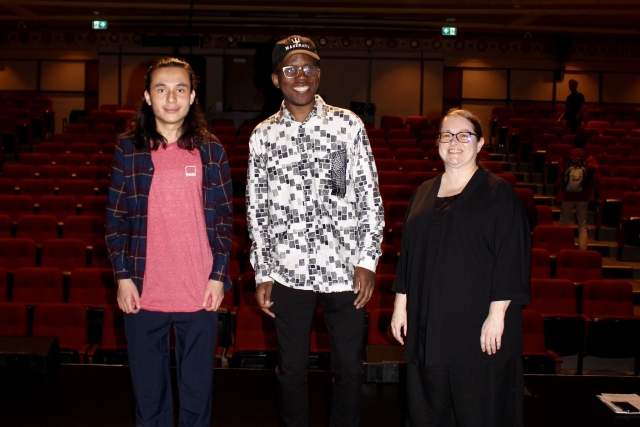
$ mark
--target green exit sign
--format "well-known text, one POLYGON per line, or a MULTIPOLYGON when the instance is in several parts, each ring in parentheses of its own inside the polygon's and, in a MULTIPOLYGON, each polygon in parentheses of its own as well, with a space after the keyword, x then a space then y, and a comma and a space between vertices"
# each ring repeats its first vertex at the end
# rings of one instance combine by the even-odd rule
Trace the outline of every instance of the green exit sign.
POLYGON ((96 21, 92 21, 92 28, 96 30, 106 30, 108 27, 108 22, 105 20, 94 20, 96 21))
POLYGON ((442 27, 442 35, 447 36, 456 36, 457 34, 457 28, 455 27, 442 27))

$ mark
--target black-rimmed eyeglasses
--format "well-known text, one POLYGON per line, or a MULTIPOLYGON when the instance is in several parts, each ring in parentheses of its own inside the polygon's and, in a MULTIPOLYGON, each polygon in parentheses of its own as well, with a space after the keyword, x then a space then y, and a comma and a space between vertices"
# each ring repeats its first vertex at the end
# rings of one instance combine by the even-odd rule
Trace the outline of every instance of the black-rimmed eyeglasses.
POLYGON ((302 70, 306 77, 313 77, 318 75, 320 68, 316 65, 306 65, 302 67, 290 66, 286 66, 282 68, 283 75, 287 78, 294 78, 298 77, 300 70, 302 70))
POLYGON ((477 136, 477 134, 470 132, 460 132, 455 134, 448 132, 442 132, 438 134, 438 138, 439 142, 444 143, 449 143, 455 138, 461 143, 466 143, 471 142, 472 136, 477 136))

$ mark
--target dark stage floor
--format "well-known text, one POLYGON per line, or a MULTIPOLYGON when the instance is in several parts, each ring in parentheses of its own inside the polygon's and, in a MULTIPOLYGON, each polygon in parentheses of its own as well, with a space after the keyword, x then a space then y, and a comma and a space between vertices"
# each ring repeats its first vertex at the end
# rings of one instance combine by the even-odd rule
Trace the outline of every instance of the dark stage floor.
MULTIPOLYGON (((61 365, 59 379, 26 378, 0 379, 0 427, 32 426, 37 427, 52 426, 69 427, 134 426, 134 400, 128 367, 91 365, 61 365)), ((532 395, 525 397, 525 426, 599 427, 614 426, 640 426, 640 416, 616 416, 594 397, 598 393, 640 393, 640 377, 562 376, 528 376, 524 380, 532 395)), ((212 426, 259 426, 269 427, 278 425, 275 376, 271 370, 217 369, 215 376, 212 426)), ((364 384, 361 426, 404 427, 401 384, 364 384)), ((310 389, 310 427, 326 426, 332 376, 327 372, 311 371, 308 378, 310 389)))

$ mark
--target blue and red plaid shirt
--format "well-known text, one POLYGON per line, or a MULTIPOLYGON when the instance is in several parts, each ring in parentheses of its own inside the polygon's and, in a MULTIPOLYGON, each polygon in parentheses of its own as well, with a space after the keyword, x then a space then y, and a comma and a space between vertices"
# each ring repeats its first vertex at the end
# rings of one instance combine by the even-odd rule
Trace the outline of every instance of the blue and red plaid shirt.
MULTIPOLYGON (((115 149, 111 171, 111 183, 109 188, 106 223, 106 241, 116 280, 132 279, 141 294, 145 269, 148 198, 154 170, 150 148, 136 149, 129 135, 125 134, 120 137, 115 149)), ((229 169, 225 151, 217 139, 211 135, 209 139, 203 140, 199 150, 202 162, 203 178, 203 200, 207 234, 213 256, 213 263, 209 279, 223 282, 225 291, 231 289, 231 282, 228 275, 232 237, 232 189, 229 169)))

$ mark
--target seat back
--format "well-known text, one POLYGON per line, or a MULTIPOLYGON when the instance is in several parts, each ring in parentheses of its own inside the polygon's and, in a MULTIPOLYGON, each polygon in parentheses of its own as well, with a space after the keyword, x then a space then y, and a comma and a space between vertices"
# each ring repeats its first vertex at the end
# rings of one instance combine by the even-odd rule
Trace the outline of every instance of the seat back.
POLYGON ((393 336, 391 332, 390 325, 391 319, 393 312, 393 308, 378 308, 371 311, 369 315, 368 324, 367 344, 370 345, 401 345, 393 336))
POLYGON ((511 186, 515 189, 517 185, 517 180, 515 175, 511 173, 498 173, 497 175, 501 178, 505 180, 510 183, 511 186))
POLYGON ((554 279, 548 278, 546 279, 531 279, 530 293, 531 297, 531 302, 526 309, 536 310, 543 315, 550 315, 571 316, 577 314, 576 293, 576 289, 574 283, 568 279, 554 279))
POLYGON ((68 348, 80 351, 87 342, 87 315, 86 308, 82 305, 78 304, 60 303, 43 303, 36 306, 34 310, 32 336, 53 336, 58 337, 59 343, 61 348, 68 348))
POLYGON ((543 248, 532 248, 531 255, 531 278, 537 278, 544 279, 550 277, 550 255, 548 251, 543 248))
POLYGON ((33 214, 34 210, 34 200, 31 196, 25 195, 0 195, 0 211, 3 214, 8 216, 12 222, 16 222, 21 215, 33 214))
POLYGON ((640 217, 640 193, 634 192, 628 192, 623 195, 622 202, 622 217, 625 218, 640 217))
POLYGON ((116 304, 116 300, 117 288, 114 279, 112 270, 107 268, 78 268, 71 271, 69 290, 69 302, 73 303, 90 304, 116 304))
POLYGON ((540 313, 534 310, 526 309, 522 311, 523 345, 523 355, 546 354, 544 335, 544 326, 542 316, 540 313))
POLYGON ((61 271, 57 268, 27 267, 23 267, 16 270, 14 278, 12 301, 32 304, 37 303, 62 303, 64 295, 63 282, 63 277, 61 271))
POLYGON ((14 272, 21 267, 36 267, 36 246, 32 239, 24 238, 0 238, 0 267, 4 268, 7 272, 14 272))
POLYGON ((550 206, 542 205, 536 205, 536 209, 538 217, 538 225, 553 225, 553 212, 550 206))
POLYGON ((44 267, 56 267, 65 272, 70 272, 75 269, 87 267, 87 252, 85 242, 79 239, 58 239, 56 240, 50 239, 44 241, 42 247, 42 254, 41 265, 44 267))
POLYGON ((535 248, 543 248, 547 250, 551 256, 555 255, 562 249, 575 249, 575 241, 574 232, 572 228, 568 226, 558 226, 538 225, 533 231, 532 246, 535 248))
POLYGON ((14 302, 0 302, 0 336, 15 336, 19 337, 27 335, 27 327, 28 323, 27 316, 27 310, 25 304, 14 302))
POLYGON ((599 191, 599 200, 603 201, 606 200, 621 200, 626 192, 630 192, 633 191, 633 180, 629 178, 617 177, 605 177, 600 180, 599 191))
POLYGON ((57 196, 42 196, 40 200, 39 209, 39 214, 49 214, 55 216, 59 222, 64 222, 66 217, 76 215, 77 211, 77 206, 78 204, 75 197, 68 195, 61 195, 57 196))
POLYGON ((616 316, 634 316, 632 286, 628 281, 622 280, 610 280, 591 280, 584 283, 582 297, 582 312, 586 315, 593 318, 597 317, 616 316))
POLYGON ((83 240, 86 246, 91 246, 95 240, 105 237, 105 222, 102 218, 95 216, 70 216, 65 219, 63 230, 63 238, 68 239, 78 239, 83 240))
POLYGON ((41 245, 47 239, 58 239, 58 222, 55 216, 43 214, 44 215, 21 215, 18 219, 16 229, 16 237, 32 239, 37 245, 41 245))
POLYGON ((100 348, 104 351, 121 350, 126 349, 127 345, 124 327, 124 314, 116 304, 107 304, 104 308, 103 320, 102 337, 100 348))
POLYGON ((263 313, 259 307, 247 307, 239 308, 236 318, 235 349, 237 352, 248 351, 277 351, 277 341, 274 322, 272 318, 263 313))
POLYGON ((599 252, 591 250, 585 250, 565 249, 558 252, 556 262, 556 278, 563 279, 568 279, 578 283, 583 283, 589 280, 598 280, 602 278, 602 257, 599 252))

